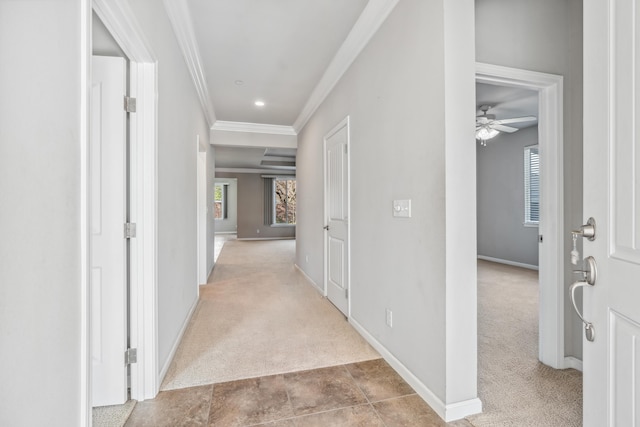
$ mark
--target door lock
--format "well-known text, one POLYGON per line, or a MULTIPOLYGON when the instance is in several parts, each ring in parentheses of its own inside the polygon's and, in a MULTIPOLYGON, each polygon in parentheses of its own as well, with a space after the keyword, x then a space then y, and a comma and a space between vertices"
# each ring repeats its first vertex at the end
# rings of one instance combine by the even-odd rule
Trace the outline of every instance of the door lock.
POLYGON ((583 315, 578 308, 575 299, 575 292, 577 288, 595 285, 597 276, 597 268, 595 259, 590 256, 585 259, 585 270, 576 270, 574 272, 583 274, 583 280, 573 283, 570 287, 570 297, 575 311, 583 323, 584 325, 586 339, 591 342, 595 340, 595 330, 593 324, 584 319, 583 315))
POLYGON ((329 225, 327 225, 323 227, 323 229, 328 231, 329 229, 329 225))
POLYGON ((572 233, 574 235, 586 238, 590 241, 594 241, 596 237, 596 224, 594 218, 590 217, 586 224, 580 226, 577 230, 573 230, 572 233))

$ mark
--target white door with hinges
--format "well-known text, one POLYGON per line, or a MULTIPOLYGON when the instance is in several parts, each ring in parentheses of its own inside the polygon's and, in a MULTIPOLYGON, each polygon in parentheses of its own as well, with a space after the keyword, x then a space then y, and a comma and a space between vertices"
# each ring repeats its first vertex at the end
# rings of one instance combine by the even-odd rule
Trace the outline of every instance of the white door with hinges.
POLYGON ((592 257, 591 279, 593 286, 583 284, 583 314, 586 328, 583 335, 584 402, 583 420, 586 427, 621 426, 640 426, 640 179, 640 73, 638 65, 640 59, 640 12, 636 0, 591 0, 584 3, 584 216, 595 219, 595 235, 592 240, 584 239, 584 257, 592 257))
POLYGON ((325 257, 325 287, 328 298, 345 316, 349 316, 348 290, 349 286, 349 167, 348 154, 349 132, 349 123, 348 118, 344 120, 325 137, 325 257))
POLYGON ((124 109, 124 98, 126 91, 126 64, 124 58, 92 56, 90 164, 90 204, 91 258, 90 285, 91 289, 91 327, 90 331, 92 371, 92 406, 100 406, 121 404, 127 401, 127 370, 125 362, 127 339, 126 325, 127 293, 126 241, 124 231, 126 216, 126 116, 124 109))

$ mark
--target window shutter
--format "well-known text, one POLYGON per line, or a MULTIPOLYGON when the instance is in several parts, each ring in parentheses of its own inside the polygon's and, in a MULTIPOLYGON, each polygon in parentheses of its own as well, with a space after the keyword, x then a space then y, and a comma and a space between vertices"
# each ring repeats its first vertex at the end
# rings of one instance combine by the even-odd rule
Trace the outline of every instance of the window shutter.
POLYGON ((263 194, 264 216, 264 225, 271 225, 273 222, 273 214, 274 210, 273 203, 273 178, 263 178, 264 187, 263 194))
POLYGON ((538 224, 540 219, 540 162, 538 146, 526 147, 524 153, 524 182, 525 204, 525 223, 534 224, 538 224))

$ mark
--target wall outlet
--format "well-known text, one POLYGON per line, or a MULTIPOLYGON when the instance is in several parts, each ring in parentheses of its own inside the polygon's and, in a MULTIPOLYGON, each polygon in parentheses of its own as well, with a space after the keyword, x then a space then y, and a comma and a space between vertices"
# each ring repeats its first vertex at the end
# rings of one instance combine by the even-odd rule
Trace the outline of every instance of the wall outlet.
POLYGON ((398 217, 411 218, 411 200, 410 199, 406 200, 393 200, 393 216, 398 217))
POLYGON ((256 232, 258 234, 260 234, 260 229, 257 229, 256 232))
POLYGON ((393 319, 392 310, 388 308, 386 310, 386 323, 391 329, 393 326, 393 319))
POLYGON ((307 255, 305 255, 305 262, 308 263, 309 261, 309 256, 307 255))

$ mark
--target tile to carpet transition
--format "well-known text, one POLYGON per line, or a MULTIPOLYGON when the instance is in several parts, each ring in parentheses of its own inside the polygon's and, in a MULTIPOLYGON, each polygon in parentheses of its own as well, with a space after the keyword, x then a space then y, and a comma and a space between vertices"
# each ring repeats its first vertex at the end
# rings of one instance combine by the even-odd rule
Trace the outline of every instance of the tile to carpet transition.
POLYGON ((213 385, 208 385, 164 392, 160 392, 156 398, 137 403, 125 426, 130 427, 169 427, 186 426, 193 427, 206 426, 213 385))
POLYGON ((353 406, 367 403, 366 399, 344 366, 332 367, 293 373, 284 375, 290 400, 296 415, 302 415, 353 406))
POLYGON ((403 396, 416 393, 402 378, 398 373, 394 371, 384 359, 376 359, 347 365, 346 367, 354 379, 356 383, 365 394, 370 402, 374 402, 391 398, 403 396))
POLYGON ((364 405, 350 407, 324 412, 304 416, 294 419, 298 427, 386 427, 375 411, 368 403, 364 405))
POLYGON ((289 400, 282 375, 234 381, 214 385, 213 395, 209 415, 209 426, 238 427, 263 423, 279 420, 293 416, 293 409, 289 400))

